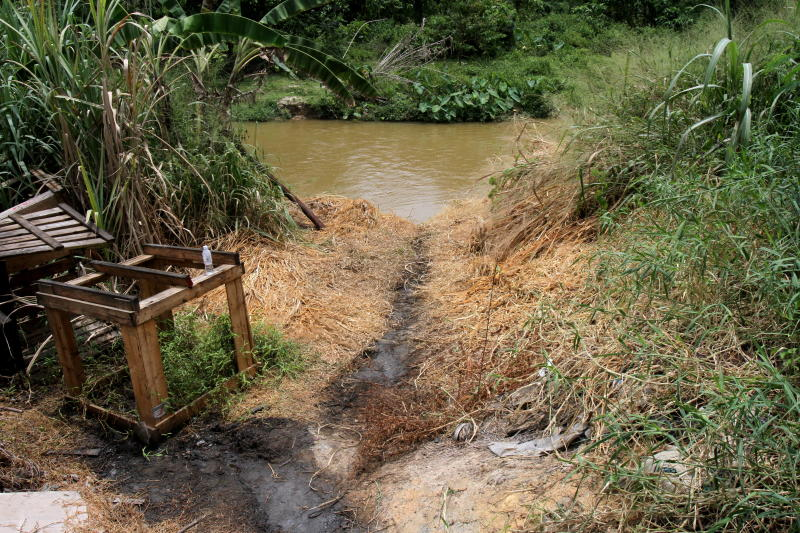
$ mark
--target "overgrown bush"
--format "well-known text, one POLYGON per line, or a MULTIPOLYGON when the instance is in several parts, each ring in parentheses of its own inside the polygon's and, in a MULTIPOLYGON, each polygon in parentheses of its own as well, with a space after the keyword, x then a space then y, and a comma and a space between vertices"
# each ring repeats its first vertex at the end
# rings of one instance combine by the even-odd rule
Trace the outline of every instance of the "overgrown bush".
MULTIPOLYGON (((173 409, 179 409, 203 394, 215 388, 236 373, 233 357, 234 338, 228 314, 204 319, 197 313, 182 313, 175 316, 174 327, 160 332, 160 340, 164 370, 169 392, 168 404, 173 409)), ((303 352, 299 345, 286 339, 279 330, 262 323, 253 323, 254 358, 262 370, 278 376, 294 376, 303 369, 303 352)))

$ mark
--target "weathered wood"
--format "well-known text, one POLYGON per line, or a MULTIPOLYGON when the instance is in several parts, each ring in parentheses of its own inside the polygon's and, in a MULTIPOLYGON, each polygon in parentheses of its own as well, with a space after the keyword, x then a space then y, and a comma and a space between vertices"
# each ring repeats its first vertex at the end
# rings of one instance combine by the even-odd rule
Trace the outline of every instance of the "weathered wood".
POLYGON ((244 271, 243 265, 223 265, 216 268, 210 273, 205 273, 192 279, 194 285, 190 288, 172 287, 153 296, 140 301, 140 310, 135 316, 136 323, 141 324, 157 317, 165 312, 191 300, 242 275, 244 271))
MULTIPOLYGON (((46 245, 39 246, 33 246, 15 250, 0 250, 0 258, 20 256, 42 252, 52 251, 52 248, 46 245)), ((71 251, 78 248, 83 248, 100 246, 106 244, 105 240, 96 237, 92 238, 83 237, 82 240, 78 240, 74 241, 70 239, 70 242, 63 242, 71 251)), ((86 237, 93 234, 89 233, 86 237)))
POLYGON ((50 325, 55 343, 58 357, 63 371, 65 386, 69 394, 79 394, 85 379, 85 374, 78 350, 73 328, 68 313, 49 306, 46 310, 48 321, 50 325))
MULTIPOLYGON (((197 398, 188 405, 171 414, 156 425, 156 429, 161 433, 167 433, 187 421, 193 416, 199 413, 207 403, 214 391, 210 391, 203 394, 197 398)), ((234 390, 241 385, 240 374, 236 374, 221 384, 220 387, 230 390, 234 390)), ((254 364, 252 367, 243 369, 242 372, 249 376, 253 374, 258 370, 254 364)))
MULTIPOLYGON (((140 300, 151 297, 160 292, 169 288, 168 286, 157 284, 149 280, 142 279, 137 281, 139 292, 138 296, 140 300)), ((169 330, 174 329, 174 319, 172 310, 169 310, 155 318, 155 319, 160 331, 169 330)))
MULTIPOLYGON (((15 273, 32 267, 37 265, 67 256, 77 251, 75 248, 66 248, 58 250, 47 249, 34 254, 26 254, 18 256, 13 256, 2 259, 6 264, 8 273, 15 273)), ((103 244, 102 240, 99 244, 103 244)))
POLYGON ((151 320, 136 326, 122 326, 121 330, 139 416, 141 420, 151 426, 153 426, 166 415, 164 404, 167 398, 167 385, 164 375, 156 325, 155 321, 151 320))
POLYGON ((40 240, 49 246, 51 249, 56 250, 63 248, 65 246, 46 232, 42 230, 27 220, 22 215, 14 214, 9 214, 9 218, 13 220, 22 227, 34 235, 40 240))
POLYGON ((232 330, 234 337, 235 358, 237 369, 243 371, 252 367, 254 362, 253 355, 253 339, 247 312, 246 303, 241 277, 238 277, 225 284, 232 330))
MULTIPOLYGON (((68 283, 72 285, 88 286, 95 285, 108 279, 111 275, 104 273, 90 273, 69 281, 68 283)), ((139 266, 149 264, 153 259, 152 255, 144 254, 124 261, 118 264, 124 265, 139 266)))
MULTIPOLYGON (((64 222, 71 225, 67 227, 62 227, 47 231, 47 234, 63 246, 63 240, 70 235, 92 235, 86 231, 83 226, 72 221, 64 222)), ((4 247, 13 244, 18 247, 23 243, 30 241, 35 241, 39 237, 28 233, 6 237, 4 233, 0 241, 0 247, 4 247)))
POLYGON ((85 287, 68 284, 50 280, 40 280, 38 283, 40 293, 52 294, 81 301, 99 304, 106 307, 117 308, 126 311, 139 311, 139 299, 135 296, 115 293, 89 287, 85 287))
MULTIPOLYGON (((151 244, 145 244, 143 247, 143 253, 151 254, 167 263, 177 266, 193 266, 197 268, 204 268, 204 264, 202 258, 202 249, 151 244)), ((239 254, 235 252, 228 252, 211 250, 212 262, 215 267, 221 265, 239 265, 241 262, 239 254)))
POLYGON ((10 280, 10 284, 12 289, 18 288, 39 280, 57 275, 70 270, 75 266, 77 262, 75 258, 71 257, 67 257, 51 263, 28 269, 13 275, 10 280))
MULTIPOLYGON (((83 226, 80 222, 67 215, 63 214, 43 219, 33 219, 32 215, 28 215, 27 220, 42 230, 54 229, 69 225, 83 226)), ((28 230, 9 219, 5 219, 6 224, 0 225, 0 236, 3 239, 20 235, 29 234, 28 230)))
POLYGON ((0 333, 2 337, 0 341, 0 374, 9 375, 16 373, 24 367, 18 324, 16 318, 13 314, 15 306, 9 277, 6 271, 6 266, 4 262, 0 262, 0 333))
POLYGON ((58 206, 65 212, 81 222, 90 230, 106 241, 111 241, 115 238, 110 233, 98 227, 89 221, 68 204, 61 202, 58 206))
POLYGON ((124 310, 117 307, 110 307, 99 304, 52 294, 37 292, 37 299, 40 305, 72 314, 79 315, 83 314, 95 318, 106 321, 119 323, 121 325, 131 325, 135 324, 136 312, 124 310))
POLYGON ((0 219, 8 217, 11 214, 20 214, 32 211, 46 210, 56 206, 61 201, 60 196, 56 192, 48 191, 44 193, 36 196, 12 207, 4 211, 0 212, 0 219))
POLYGON ((92 261, 88 264, 98 271, 106 274, 138 280, 147 280, 162 285, 188 287, 192 287, 192 279, 190 275, 186 274, 181 274, 144 267, 99 261, 92 261))

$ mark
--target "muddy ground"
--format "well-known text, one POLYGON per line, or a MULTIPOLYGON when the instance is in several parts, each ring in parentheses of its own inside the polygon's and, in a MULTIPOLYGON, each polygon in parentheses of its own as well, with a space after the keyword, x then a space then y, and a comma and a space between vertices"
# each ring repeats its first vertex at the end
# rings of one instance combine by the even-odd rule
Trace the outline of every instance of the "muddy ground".
MULTIPOLYGON (((240 249, 248 269, 245 286, 251 316, 279 324, 287 335, 304 343, 315 355, 307 371, 297 379, 258 383, 225 405, 210 410, 155 448, 145 449, 137 442, 63 410, 57 392, 6 391, 1 402, 23 412, 0 412, 3 448, 13 459, 0 460, 0 472, 13 468, 31 475, 25 489, 78 489, 90 503, 91 531, 184 531, 188 526, 198 531, 276 532, 395 531, 403 532, 532 530, 541 527, 550 516, 590 503, 580 496, 575 503, 576 481, 564 481, 572 470, 568 453, 537 458, 498 458, 487 449, 488 442, 508 437, 501 416, 478 421, 466 442, 454 440, 449 425, 408 453, 381 462, 361 455, 363 438, 373 429, 364 417, 374 390, 398 387, 413 392, 414 380, 426 363, 421 331, 435 331, 430 308, 438 301, 425 296, 431 270, 447 270, 430 248, 453 242, 463 247, 487 211, 484 203, 469 204, 463 215, 420 227, 379 212, 365 202, 328 197, 311 203, 330 225, 326 231, 310 233, 309 242, 279 249, 245 239, 220 244, 219 248, 240 249), (97 457, 52 456, 51 451, 99 447, 97 457)), ((213 295, 196 305, 207 311, 219 310, 221 298, 213 295)))

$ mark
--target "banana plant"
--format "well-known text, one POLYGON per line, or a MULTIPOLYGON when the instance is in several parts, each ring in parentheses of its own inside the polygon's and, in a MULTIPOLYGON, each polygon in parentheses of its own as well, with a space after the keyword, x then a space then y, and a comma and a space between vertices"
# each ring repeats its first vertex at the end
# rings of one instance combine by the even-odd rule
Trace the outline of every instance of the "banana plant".
MULTIPOLYGON (((279 23, 302 12, 325 4, 331 0, 285 0, 266 13, 259 21, 241 16, 240 0, 223 0, 215 11, 208 10, 201 13, 188 15, 176 0, 159 0, 168 15, 154 22, 154 31, 167 32, 181 39, 181 46, 195 54, 215 54, 220 52, 225 44, 232 46, 235 56, 229 78, 220 98, 223 109, 228 110, 234 98, 237 84, 242 78, 245 68, 253 61, 260 58, 290 72, 296 71, 318 80, 335 94, 349 103, 354 103, 356 94, 368 97, 378 96, 372 84, 354 69, 342 61, 319 49, 313 41, 285 34, 273 27, 279 23)), ((193 62, 207 69, 208 60, 193 62)), ((196 78, 201 78, 204 72, 192 72, 196 78)))

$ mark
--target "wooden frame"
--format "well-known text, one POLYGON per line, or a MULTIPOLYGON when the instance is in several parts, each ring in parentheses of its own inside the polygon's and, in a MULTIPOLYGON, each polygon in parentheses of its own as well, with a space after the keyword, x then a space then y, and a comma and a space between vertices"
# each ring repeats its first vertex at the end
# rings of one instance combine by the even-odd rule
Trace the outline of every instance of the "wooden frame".
MULTIPOLYGON (((158 339, 158 328, 168 327, 173 309, 220 286, 225 286, 234 337, 236 369, 247 375, 254 375, 253 343, 241 279, 245 271, 237 253, 212 251, 213 270, 193 276, 160 270, 152 267, 168 265, 203 269, 202 250, 198 249, 152 245, 144 245, 145 254, 120 263, 95 262, 89 263, 98 271, 64 283, 53 281, 39 281, 38 302, 45 307, 53 334, 68 396, 83 405, 87 410, 115 425, 133 429, 142 440, 151 442, 183 423, 199 411, 207 399, 207 394, 173 413, 166 413, 164 406, 168 394, 158 339), (137 408, 138 421, 78 398, 86 379, 70 319, 70 315, 84 315, 115 323, 120 327, 137 408), (111 276, 116 276, 136 280, 139 286, 139 296, 130 296, 101 290, 92 287, 111 276)), ((232 386, 238 381, 238 375, 227 381, 226 386, 232 386)))

